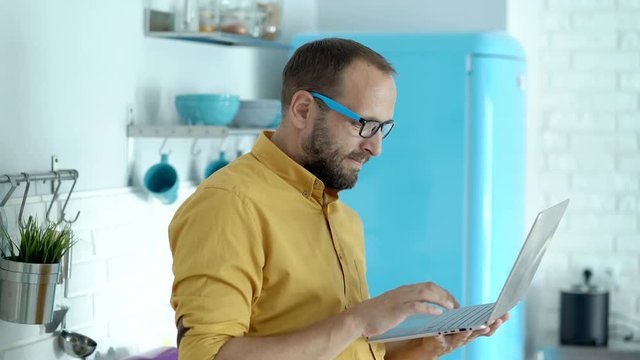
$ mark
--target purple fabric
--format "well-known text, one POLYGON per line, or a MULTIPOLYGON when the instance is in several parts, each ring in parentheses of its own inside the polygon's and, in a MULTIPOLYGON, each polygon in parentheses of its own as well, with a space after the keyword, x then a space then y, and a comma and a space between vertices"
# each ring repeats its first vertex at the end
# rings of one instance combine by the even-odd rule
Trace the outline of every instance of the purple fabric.
POLYGON ((136 356, 128 357, 124 360, 178 360, 178 352, 176 348, 170 347, 165 347, 163 348, 155 349, 144 353, 136 356))

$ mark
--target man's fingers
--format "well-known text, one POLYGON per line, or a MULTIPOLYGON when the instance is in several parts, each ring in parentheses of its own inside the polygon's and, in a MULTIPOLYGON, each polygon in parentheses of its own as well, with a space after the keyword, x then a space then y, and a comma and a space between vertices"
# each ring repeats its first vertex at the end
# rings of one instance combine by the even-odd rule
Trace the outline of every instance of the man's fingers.
POLYGON ((501 319, 497 319, 494 324, 490 327, 490 331, 489 332, 486 336, 490 336, 494 334, 497 329, 503 324, 503 320, 501 319))
POLYGON ((436 304, 448 309, 459 307, 457 300, 445 289, 432 282, 428 282, 426 283, 421 283, 408 286, 408 290, 414 293, 413 296, 415 296, 418 300, 431 303, 436 304))
POLYGON ((409 305, 411 306, 410 312, 412 313, 429 314, 434 315, 438 315, 442 314, 442 310, 441 309, 423 302, 415 302, 409 305))
POLYGON ((448 344, 451 350, 452 350, 461 346, 465 344, 473 338, 473 332, 471 331, 464 331, 466 332, 454 333, 456 334, 445 335, 448 344))
POLYGON ((500 318, 495 321, 488 327, 484 329, 480 330, 478 330, 478 335, 476 336, 492 336, 495 332, 502 324, 503 323, 502 318, 500 318), (482 333, 479 332, 482 331, 482 333))
POLYGON ((472 331, 465 331, 460 333, 454 334, 457 338, 456 339, 458 343, 465 343, 473 333, 472 331))
POLYGON ((487 334, 489 334, 491 330, 490 327, 486 327, 481 329, 475 330, 473 330, 471 336, 469 337, 469 341, 473 340, 478 337, 483 336, 490 336, 487 334))

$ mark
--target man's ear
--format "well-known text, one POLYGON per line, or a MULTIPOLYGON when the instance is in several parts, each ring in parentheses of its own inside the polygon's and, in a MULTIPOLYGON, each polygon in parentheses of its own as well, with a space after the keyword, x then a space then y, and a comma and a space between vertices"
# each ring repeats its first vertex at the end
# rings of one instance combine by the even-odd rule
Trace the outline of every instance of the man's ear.
POLYGON ((289 109, 291 114, 291 121, 293 126, 302 131, 305 127, 311 126, 313 108, 312 107, 313 98, 309 92, 303 90, 299 90, 293 94, 289 105, 289 109))

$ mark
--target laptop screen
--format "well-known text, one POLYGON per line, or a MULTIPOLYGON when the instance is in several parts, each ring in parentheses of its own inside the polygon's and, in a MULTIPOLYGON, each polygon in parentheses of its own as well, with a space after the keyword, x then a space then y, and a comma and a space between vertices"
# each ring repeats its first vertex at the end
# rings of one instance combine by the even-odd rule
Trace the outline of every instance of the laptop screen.
POLYGON ((538 214, 523 246, 500 294, 497 300, 493 311, 490 317, 490 322, 506 313, 525 297, 526 293, 547 248, 550 240, 555 232, 569 203, 569 198, 547 209, 542 211, 538 214))

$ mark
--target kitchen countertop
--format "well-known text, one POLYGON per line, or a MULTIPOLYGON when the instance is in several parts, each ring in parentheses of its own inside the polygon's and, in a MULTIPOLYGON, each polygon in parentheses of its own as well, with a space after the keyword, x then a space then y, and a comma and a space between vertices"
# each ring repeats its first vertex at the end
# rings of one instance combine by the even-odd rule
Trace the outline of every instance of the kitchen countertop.
POLYGON ((636 342, 621 342, 611 341, 608 347, 569 346, 552 346, 543 348, 537 351, 534 360, 632 360, 636 360, 640 359, 640 343, 636 342))

